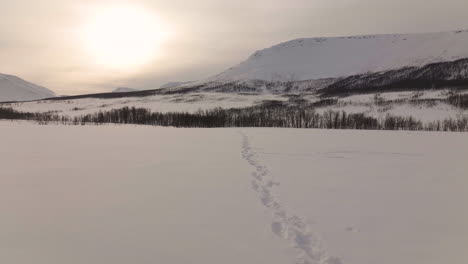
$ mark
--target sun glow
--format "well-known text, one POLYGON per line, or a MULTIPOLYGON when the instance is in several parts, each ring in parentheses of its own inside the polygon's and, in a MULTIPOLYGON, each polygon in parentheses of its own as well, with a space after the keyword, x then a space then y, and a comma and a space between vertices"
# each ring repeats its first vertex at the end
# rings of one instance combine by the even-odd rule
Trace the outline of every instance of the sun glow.
POLYGON ((164 37, 163 28, 152 13, 145 9, 129 5, 99 8, 86 23, 84 29, 84 45, 87 53, 91 54, 95 63, 106 67, 120 69, 126 69, 143 65, 148 63, 156 57, 159 46, 164 37))

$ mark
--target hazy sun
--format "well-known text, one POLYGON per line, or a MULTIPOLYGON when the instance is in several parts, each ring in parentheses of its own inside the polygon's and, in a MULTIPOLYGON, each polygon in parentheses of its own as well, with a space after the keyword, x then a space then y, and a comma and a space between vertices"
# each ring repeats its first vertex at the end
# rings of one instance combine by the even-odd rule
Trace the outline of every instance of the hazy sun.
POLYGON ((84 28, 84 34, 85 48, 93 57, 96 63, 102 65, 114 68, 128 68, 137 66, 150 62, 155 56, 163 34, 161 26, 158 22, 153 14, 143 8, 128 5, 99 8, 97 12, 88 19, 84 28))

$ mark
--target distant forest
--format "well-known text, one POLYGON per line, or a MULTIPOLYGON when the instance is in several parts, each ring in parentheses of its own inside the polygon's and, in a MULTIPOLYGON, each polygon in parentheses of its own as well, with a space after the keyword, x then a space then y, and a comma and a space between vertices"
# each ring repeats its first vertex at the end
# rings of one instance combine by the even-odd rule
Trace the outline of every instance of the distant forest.
MULTIPOLYGON (((414 130, 437 131, 468 131, 468 117, 460 117, 456 119, 448 119, 436 122, 424 123, 411 117, 401 117, 388 114, 383 118, 370 117, 362 113, 348 113, 344 111, 328 111, 320 113, 315 110, 318 105, 331 103, 327 101, 304 105, 290 105, 275 101, 270 101, 257 106, 243 108, 223 109, 219 108, 191 113, 176 112, 166 113, 155 112, 142 108, 128 107, 95 113, 72 118, 59 116, 55 114, 43 113, 28 113, 18 112, 9 108, 0 108, 0 119, 23 120, 33 120, 43 124, 52 122, 70 125, 101 124, 131 124, 195 128, 238 127, 268 127, 291 128, 340 129, 385 130, 414 130)), ((456 97, 451 103, 460 107, 466 107, 467 97, 456 97)))

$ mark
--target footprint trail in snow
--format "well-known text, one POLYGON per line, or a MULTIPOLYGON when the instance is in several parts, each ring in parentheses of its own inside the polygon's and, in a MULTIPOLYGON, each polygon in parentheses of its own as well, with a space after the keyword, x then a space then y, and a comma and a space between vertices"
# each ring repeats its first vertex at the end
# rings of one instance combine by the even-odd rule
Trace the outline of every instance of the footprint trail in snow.
POLYGON ((327 252, 323 247, 320 240, 311 232, 309 227, 303 219, 295 215, 290 215, 274 194, 275 187, 279 186, 279 183, 273 180, 270 175, 267 167, 263 166, 258 160, 258 158, 250 143, 249 138, 246 134, 240 133, 243 139, 242 144, 242 157, 255 169, 252 173, 252 188, 257 193, 262 204, 272 215, 271 231, 279 237, 290 242, 297 252, 297 256, 295 260, 295 264, 342 264, 341 260, 335 257, 329 256, 327 252))

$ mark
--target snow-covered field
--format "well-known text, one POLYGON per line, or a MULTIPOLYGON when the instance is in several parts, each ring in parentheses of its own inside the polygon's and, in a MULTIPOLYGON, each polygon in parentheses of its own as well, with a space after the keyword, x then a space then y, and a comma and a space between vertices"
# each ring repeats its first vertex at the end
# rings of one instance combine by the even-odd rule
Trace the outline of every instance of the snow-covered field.
POLYGON ((461 117, 468 116, 468 111, 453 106, 446 103, 434 103, 433 105, 426 103, 398 103, 379 106, 372 102, 366 103, 356 103, 346 103, 325 107, 317 108, 317 112, 322 113, 330 110, 335 111, 344 111, 348 113, 364 113, 365 115, 374 117, 378 119, 383 118, 388 114, 395 116, 406 117, 412 117, 416 120, 422 121, 424 123, 438 121, 442 121, 446 119, 457 119, 461 117))
POLYGON ((30 264, 139 263, 223 263, 227 264, 254 263, 282 264, 287 263, 331 264, 421 264, 466 263, 468 239, 467 179, 468 134, 446 133, 272 129, 182 129, 136 126, 41 126, 31 123, 2 121, 0 143, 0 263, 30 264))
POLYGON ((195 112, 199 110, 206 110, 219 107, 227 109, 230 108, 237 108, 248 107, 260 103, 264 100, 286 100, 288 99, 280 95, 266 94, 263 95, 253 94, 215 93, 194 93, 192 94, 158 95, 143 97, 131 97, 112 99, 101 99, 91 98, 71 100, 47 101, 19 102, 20 103, 1 104, 0 106, 11 107, 19 111, 28 112, 40 112, 38 113, 53 112, 60 115, 71 116, 77 116, 126 107, 135 107, 146 108, 156 112, 195 112))
MULTIPOLYGON (((344 97, 339 99, 337 104, 317 109, 318 112, 322 113, 329 110, 338 111, 345 111, 348 113, 362 113, 377 118, 383 118, 388 114, 395 116, 408 117, 412 117, 424 123, 438 121, 442 121, 446 119, 457 119, 464 116, 468 116, 468 111, 454 106, 444 102, 431 102, 426 100, 445 100, 450 92, 449 90, 427 90, 418 92, 393 92, 355 95, 344 97), (384 103, 380 104, 376 103, 376 97, 384 103), (409 101, 414 100, 413 103, 409 101)), ((458 94, 463 94, 466 92, 461 92, 458 94)))
MULTIPOLYGON (((285 102, 289 100, 288 95, 267 93, 261 94, 241 94, 233 93, 202 92, 194 93, 167 95, 157 95, 145 97, 131 97, 111 99, 100 99, 92 98, 69 100, 23 102, 2 104, 0 106, 9 107, 21 112, 52 113, 72 117, 126 107, 146 108, 156 112, 195 112, 199 110, 207 110, 220 107, 225 109, 249 107, 270 100, 281 101, 285 102)), ((338 111, 345 111, 349 113, 362 113, 377 118, 383 118, 388 114, 405 117, 412 117, 423 122, 443 121, 445 119, 456 119, 463 116, 468 116, 468 110, 464 110, 442 102, 427 103, 423 101, 410 104, 409 100, 416 99, 422 100, 439 99, 445 99, 449 95, 449 90, 429 90, 422 92, 391 92, 385 93, 356 95, 340 98, 337 104, 315 108, 317 112, 323 113, 329 110, 338 111), (394 101, 388 104, 378 105, 375 100, 376 96, 387 102, 394 101)), ((312 103, 321 100, 315 94, 298 94, 300 98, 312 103)))

